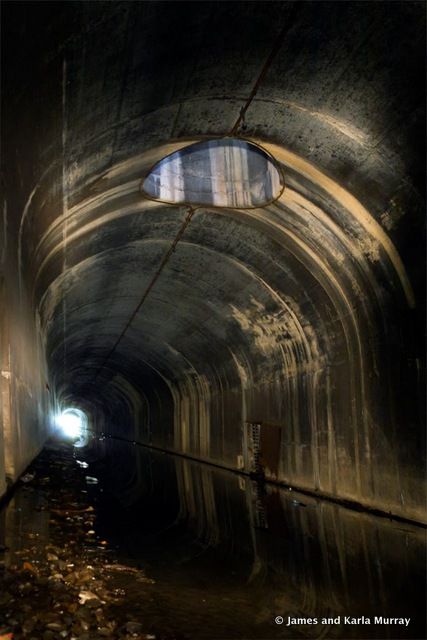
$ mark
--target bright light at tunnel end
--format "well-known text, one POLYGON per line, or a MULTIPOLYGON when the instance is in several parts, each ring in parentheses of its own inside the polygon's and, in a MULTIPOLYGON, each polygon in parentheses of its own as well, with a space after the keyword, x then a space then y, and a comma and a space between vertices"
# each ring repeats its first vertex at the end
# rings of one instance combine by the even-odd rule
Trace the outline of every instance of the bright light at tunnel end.
POLYGON ((63 435, 71 439, 76 439, 82 436, 84 429, 84 418, 81 411, 73 409, 66 409, 56 416, 55 422, 57 427, 61 430, 63 435))

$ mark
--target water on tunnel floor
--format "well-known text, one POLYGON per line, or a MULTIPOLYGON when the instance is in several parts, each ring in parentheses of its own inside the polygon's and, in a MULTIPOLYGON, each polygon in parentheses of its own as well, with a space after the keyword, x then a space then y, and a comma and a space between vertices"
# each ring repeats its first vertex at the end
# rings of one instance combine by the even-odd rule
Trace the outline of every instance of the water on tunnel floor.
POLYGON ((117 440, 99 439, 83 449, 52 442, 31 466, 0 516, 0 638, 40 640, 118 638, 160 639, 387 638, 424 638, 425 602, 425 529, 360 512, 272 485, 263 485, 243 475, 117 440))

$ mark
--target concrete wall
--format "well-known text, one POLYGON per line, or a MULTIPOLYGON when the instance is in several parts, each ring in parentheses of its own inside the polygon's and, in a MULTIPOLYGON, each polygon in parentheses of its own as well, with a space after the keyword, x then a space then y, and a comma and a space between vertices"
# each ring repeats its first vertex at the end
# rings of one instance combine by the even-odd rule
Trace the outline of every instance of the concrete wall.
POLYGON ((27 292, 20 280, 13 235, 14 230, 13 211, 7 211, 7 198, 3 203, 3 248, 0 282, 0 422, 0 497, 5 493, 7 488, 17 479, 40 450, 47 436, 49 416, 49 393, 46 388, 47 373, 39 323, 34 308, 29 305, 27 292))
POLYGON ((267 476, 305 488, 419 520, 425 519, 424 482, 424 431, 421 412, 423 285, 423 155, 419 142, 423 130, 424 6, 414 3, 191 3, 80 2, 6 6, 7 106, 4 149, 10 256, 21 278, 22 304, 16 291, 17 273, 6 278, 13 304, 14 329, 20 303, 27 326, 21 330, 30 343, 38 313, 50 387, 57 403, 75 402, 95 416, 99 429, 231 467, 251 470, 249 421, 280 428, 280 456, 266 467, 267 476), (225 135, 231 130, 282 25, 288 25, 282 46, 247 113, 243 135, 271 152, 284 171, 286 188, 278 202, 255 210, 199 209, 151 293, 118 346, 110 353, 184 220, 186 207, 170 207, 143 199, 139 186, 153 165, 170 152, 205 137, 225 135))

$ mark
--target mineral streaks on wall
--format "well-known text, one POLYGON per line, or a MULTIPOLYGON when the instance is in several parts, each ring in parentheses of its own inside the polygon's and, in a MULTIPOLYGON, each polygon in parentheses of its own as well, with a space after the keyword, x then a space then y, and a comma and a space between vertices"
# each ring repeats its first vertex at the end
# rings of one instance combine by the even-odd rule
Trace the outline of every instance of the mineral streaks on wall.
POLYGON ((367 230, 376 228, 365 209, 361 223, 356 199, 342 197, 338 202, 324 197, 324 182, 318 169, 312 171, 307 189, 308 164, 275 147, 276 156, 287 161, 288 186, 278 202, 255 210, 199 209, 158 282, 108 363, 99 370, 107 349, 124 327, 123 306, 134 309, 184 217, 185 209, 141 200, 135 174, 147 171, 147 160, 162 154, 157 149, 111 169, 95 190, 69 208, 66 270, 60 262, 62 234, 59 220, 44 233, 32 258, 36 267, 32 287, 38 300, 50 363, 58 392, 70 386, 70 381, 63 379, 60 364, 63 348, 61 300, 67 298, 67 354, 76 367, 71 385, 74 393, 116 398, 122 432, 145 442, 234 468, 246 457, 245 423, 254 420, 279 425, 282 431, 280 462, 275 478, 301 487, 379 507, 378 492, 384 506, 395 512, 401 512, 400 478, 389 471, 398 465, 392 447, 384 447, 384 438, 393 442, 393 414, 382 398, 391 392, 377 372, 384 369, 387 357, 376 337, 387 334, 388 302, 391 296, 408 304, 405 275, 389 240, 376 236, 377 250, 373 254, 367 230))
POLYGON ((420 253, 424 212, 419 132, 425 133, 419 86, 424 86, 424 12, 418 3, 297 3, 297 12, 291 3, 75 3, 44 12, 40 6, 5 3, 10 29, 5 33, 10 69, 4 94, 14 96, 2 129, 7 207, 5 220, 8 300, 13 328, 12 379, 20 403, 12 409, 22 425, 44 407, 49 382, 53 403, 77 402, 100 430, 239 470, 248 465, 248 424, 261 424, 261 442, 276 443, 281 455, 262 470, 287 483, 424 521, 424 435, 418 393, 422 373, 421 303, 424 292, 420 253), (167 156, 197 142, 227 137, 252 89, 281 24, 290 27, 246 114, 239 136, 264 148, 284 170, 285 190, 275 202, 256 208, 199 207, 151 292, 117 345, 118 340, 187 216, 186 206, 171 206, 145 198, 142 187, 152 168, 167 156), (391 225, 388 213, 396 201, 400 211, 391 225), (29 74, 29 60, 40 62, 29 74), (21 24, 27 25, 27 37, 22 39, 21 24))

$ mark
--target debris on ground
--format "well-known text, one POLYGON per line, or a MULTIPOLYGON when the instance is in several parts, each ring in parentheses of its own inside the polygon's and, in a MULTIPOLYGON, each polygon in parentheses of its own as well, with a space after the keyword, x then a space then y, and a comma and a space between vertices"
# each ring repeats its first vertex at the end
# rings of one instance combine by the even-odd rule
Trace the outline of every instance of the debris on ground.
POLYGON ((21 482, 26 483, 32 482, 34 480, 35 476, 35 474, 27 473, 20 477, 21 482))
MULTIPOLYGON (((42 474, 33 469, 20 478, 24 485, 19 491, 31 499, 33 511, 43 524, 43 529, 20 531, 0 546, 0 640, 98 640, 104 638, 118 639, 154 640, 173 639, 173 635, 153 632, 127 611, 127 584, 153 583, 141 569, 119 563, 107 540, 97 535, 96 510, 89 493, 98 491, 98 478, 85 475, 86 464, 77 464, 71 450, 59 447, 47 449, 33 466, 42 466, 42 474), (89 492, 81 488, 86 485, 95 485, 89 492)), ((15 498, 8 508, 19 512, 22 507, 14 506, 15 498)))

